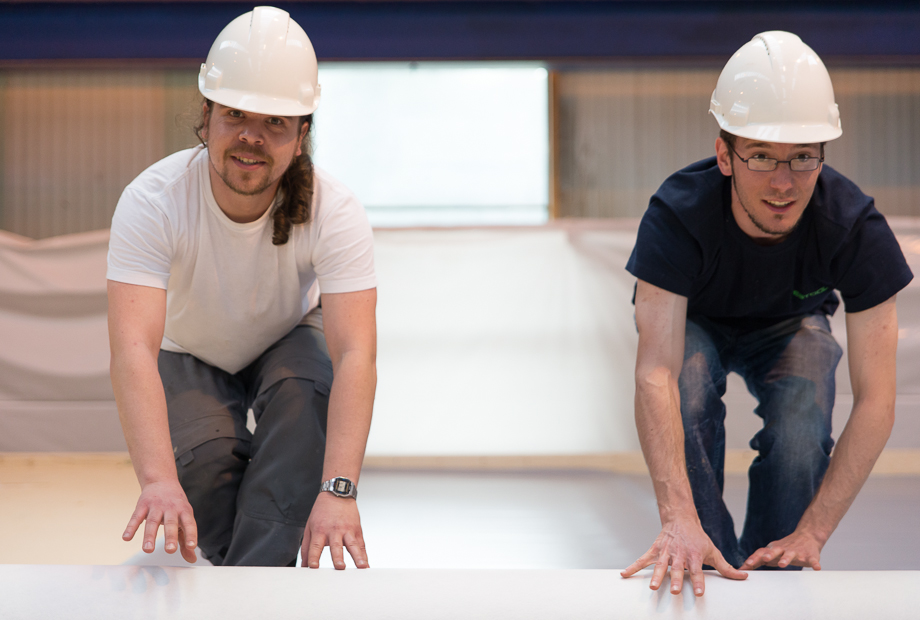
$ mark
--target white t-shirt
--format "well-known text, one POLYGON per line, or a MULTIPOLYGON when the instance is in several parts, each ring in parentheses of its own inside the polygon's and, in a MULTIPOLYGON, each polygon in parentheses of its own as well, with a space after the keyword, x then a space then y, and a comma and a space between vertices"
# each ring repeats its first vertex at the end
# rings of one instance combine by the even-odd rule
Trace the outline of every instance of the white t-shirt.
POLYGON ((307 315, 318 306, 320 293, 340 293, 364 290, 376 287, 372 232, 362 205, 349 190, 321 170, 316 170, 311 222, 292 226, 290 240, 282 246, 272 245, 271 209, 253 223, 234 223, 218 207, 211 189, 206 148, 198 147, 177 152, 146 169, 124 190, 114 214, 109 245, 107 279, 167 290, 166 324, 161 349, 187 353, 230 373, 237 373, 300 323, 312 323, 307 315))

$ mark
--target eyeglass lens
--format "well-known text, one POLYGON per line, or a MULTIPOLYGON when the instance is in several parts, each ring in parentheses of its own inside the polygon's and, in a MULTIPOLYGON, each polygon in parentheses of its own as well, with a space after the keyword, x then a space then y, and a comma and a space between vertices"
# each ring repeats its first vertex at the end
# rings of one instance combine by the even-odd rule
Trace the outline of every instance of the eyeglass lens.
MULTIPOLYGON (((817 169, 821 158, 811 157, 806 158, 796 158, 788 162, 792 171, 813 171, 817 169)), ((771 171, 775 170, 778 164, 778 160, 770 158, 751 158, 747 160, 748 168, 753 171, 771 171)))

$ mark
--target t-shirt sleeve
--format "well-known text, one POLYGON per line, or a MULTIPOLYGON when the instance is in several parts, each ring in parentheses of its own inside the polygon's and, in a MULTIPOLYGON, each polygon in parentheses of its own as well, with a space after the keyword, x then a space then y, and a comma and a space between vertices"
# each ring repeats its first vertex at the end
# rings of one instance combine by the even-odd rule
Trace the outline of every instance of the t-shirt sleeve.
POLYGON ((699 244, 673 212, 658 197, 653 197, 648 208, 641 221, 635 246, 627 264, 626 268, 632 275, 653 285, 678 295, 689 296, 702 265, 702 255, 699 244))
POLYGON ((847 312, 858 312, 869 309, 889 299, 901 290, 912 280, 913 276, 894 234, 881 214, 872 207, 869 215, 858 228, 854 230, 851 238, 840 255, 838 264, 842 272, 836 287, 840 291, 847 312))
POLYGON ((320 214, 320 219, 317 223, 317 237, 313 245, 312 260, 321 293, 342 293, 366 290, 377 286, 374 263, 373 233, 363 207, 354 196, 345 195, 338 198, 326 212, 320 214))
POLYGON ((107 261, 107 279, 130 284, 166 289, 169 280, 172 251, 168 221, 164 213, 147 199, 129 187, 123 193, 116 208, 112 223, 107 261))

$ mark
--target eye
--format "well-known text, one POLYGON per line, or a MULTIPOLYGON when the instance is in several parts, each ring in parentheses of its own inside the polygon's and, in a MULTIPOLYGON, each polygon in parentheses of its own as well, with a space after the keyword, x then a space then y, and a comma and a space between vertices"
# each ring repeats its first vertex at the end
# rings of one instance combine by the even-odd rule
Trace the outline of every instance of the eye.
POLYGON ((813 158, 814 156, 807 154, 803 153, 796 156, 795 159, 800 160, 807 160, 813 158))
POLYGON ((759 160, 763 160, 768 159, 765 154, 761 153, 757 153, 757 154, 752 155, 750 159, 759 160))
POLYGON ((283 119, 279 117, 271 117, 268 119, 268 123, 272 125, 279 126, 285 125, 284 124, 284 119, 283 119))
POLYGON ((230 117, 237 118, 241 118, 244 116, 243 115, 242 111, 234 109, 230 109, 227 113, 230 117))

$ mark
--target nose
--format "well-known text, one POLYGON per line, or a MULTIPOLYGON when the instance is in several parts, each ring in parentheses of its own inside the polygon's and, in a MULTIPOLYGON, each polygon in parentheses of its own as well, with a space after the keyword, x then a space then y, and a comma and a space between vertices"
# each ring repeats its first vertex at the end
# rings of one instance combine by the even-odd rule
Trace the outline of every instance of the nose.
POLYGON ((770 183, 771 187, 777 190, 783 191, 791 189, 793 185, 793 173, 789 163, 785 162, 781 162, 771 174, 771 178, 770 183))
POLYGON ((264 136, 262 132, 262 124, 255 119, 246 119, 246 121, 240 129, 239 140, 248 144, 256 144, 261 145, 264 141, 264 136))

